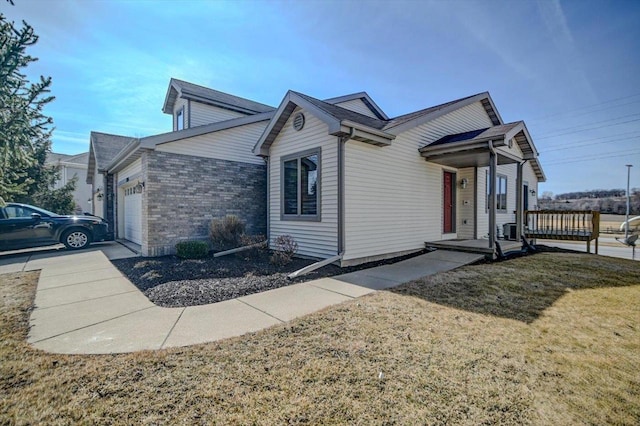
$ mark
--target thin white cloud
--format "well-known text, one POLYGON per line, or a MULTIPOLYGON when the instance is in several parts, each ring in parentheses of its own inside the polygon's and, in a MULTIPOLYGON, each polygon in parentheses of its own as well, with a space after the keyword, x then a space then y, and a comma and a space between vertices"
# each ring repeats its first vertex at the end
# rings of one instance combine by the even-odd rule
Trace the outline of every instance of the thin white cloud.
POLYGON ((556 47, 560 54, 560 60, 564 62, 566 70, 574 77, 571 79, 581 86, 582 91, 587 94, 591 102, 597 102, 598 98, 589 80, 585 71, 581 65, 581 61, 577 53, 573 36, 561 4, 559 0, 537 0, 538 9, 543 22, 556 47))

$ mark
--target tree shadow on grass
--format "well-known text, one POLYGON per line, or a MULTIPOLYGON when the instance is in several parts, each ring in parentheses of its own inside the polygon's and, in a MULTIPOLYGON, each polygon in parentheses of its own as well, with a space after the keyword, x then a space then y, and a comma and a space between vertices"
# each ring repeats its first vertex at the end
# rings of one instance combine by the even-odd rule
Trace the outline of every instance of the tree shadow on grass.
POLYGON ((555 253, 541 253, 534 255, 497 263, 470 266, 420 279, 389 290, 393 293, 421 298, 431 302, 477 313, 503 317, 528 323, 532 323, 549 307, 567 292, 588 289, 640 285, 640 262, 583 254, 555 253))

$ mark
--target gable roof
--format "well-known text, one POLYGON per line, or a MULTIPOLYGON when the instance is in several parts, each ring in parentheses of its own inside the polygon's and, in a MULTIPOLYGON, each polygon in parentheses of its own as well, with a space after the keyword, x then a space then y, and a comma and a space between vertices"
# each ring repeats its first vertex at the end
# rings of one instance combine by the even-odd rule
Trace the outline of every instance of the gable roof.
MULTIPOLYGON (((353 139, 384 146, 389 144, 399 134, 409 129, 427 122, 453 111, 476 102, 481 102, 492 122, 497 125, 503 124, 502 120, 498 113, 488 92, 481 93, 452 101, 390 119, 376 119, 298 92, 289 91, 281 103, 272 120, 254 147, 253 152, 257 155, 267 156, 269 148, 297 105, 307 108, 313 112, 330 127, 329 134, 339 136, 344 136, 348 135, 353 139), (350 128, 360 130, 365 133, 355 137, 350 132, 350 128)), ((339 98, 331 98, 332 103, 339 98)), ((347 97, 359 95, 355 94, 347 97)))
POLYGON ((384 129, 396 135, 408 129, 427 122, 452 111, 474 103, 480 101, 488 115, 494 125, 504 124, 488 92, 483 92, 471 96, 465 97, 438 105, 434 106, 396 117, 388 121, 384 129))
POLYGON ((329 134, 337 136, 348 136, 352 139, 380 146, 389 145, 396 136, 379 130, 384 127, 386 121, 370 117, 317 99, 294 91, 289 90, 283 99, 270 122, 252 150, 256 155, 267 156, 269 148, 297 106, 307 109, 329 126, 329 134))
POLYGON ((82 165, 86 166, 88 161, 89 156, 89 152, 85 152, 80 154, 69 156, 69 158, 59 161, 66 163, 82 165))
POLYGON ((135 138, 92 131, 90 135, 90 150, 88 156, 88 160, 87 183, 93 183, 93 177, 96 171, 105 171, 110 161, 117 156, 119 152, 123 150, 128 145, 137 140, 135 138))
POLYGON ((140 150, 147 149, 153 150, 156 146, 167 143, 198 136, 208 134, 269 120, 273 117, 274 112, 266 112, 213 123, 194 127, 186 129, 134 139, 112 158, 106 166, 106 168, 109 172, 113 172, 127 166, 140 157, 140 150))
POLYGON ((324 102, 332 104, 336 104, 346 102, 353 100, 361 100, 379 119, 383 120, 387 120, 390 118, 384 112, 373 100, 366 92, 360 92, 352 94, 326 99, 325 98, 324 102))
POLYGON ((176 101, 180 97, 193 100, 207 104, 247 114, 253 114, 272 111, 276 109, 274 107, 236 96, 191 83, 173 78, 171 78, 162 111, 168 114, 172 114, 174 105, 176 101))
POLYGON ((523 120, 511 123, 503 124, 487 128, 462 133, 447 135, 419 149, 422 154, 433 155, 446 155, 447 151, 452 152, 455 150, 465 149, 476 144, 491 141, 495 142, 502 141, 506 143, 512 139, 515 140, 523 154, 523 159, 529 161, 539 181, 542 182, 546 181, 546 177, 538 160, 538 152, 523 120))
POLYGON ((64 154, 60 153, 48 152, 46 156, 46 163, 57 163, 61 161, 65 161, 67 159, 72 157, 72 155, 64 154))

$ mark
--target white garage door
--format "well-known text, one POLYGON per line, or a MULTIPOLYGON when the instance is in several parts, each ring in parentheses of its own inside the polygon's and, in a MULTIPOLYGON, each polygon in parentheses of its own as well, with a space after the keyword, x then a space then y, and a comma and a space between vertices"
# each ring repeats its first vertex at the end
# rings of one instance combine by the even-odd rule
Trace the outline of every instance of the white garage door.
POLYGON ((142 192, 136 192, 136 187, 125 189, 124 204, 124 238, 137 244, 141 244, 142 240, 141 224, 142 212, 142 192))

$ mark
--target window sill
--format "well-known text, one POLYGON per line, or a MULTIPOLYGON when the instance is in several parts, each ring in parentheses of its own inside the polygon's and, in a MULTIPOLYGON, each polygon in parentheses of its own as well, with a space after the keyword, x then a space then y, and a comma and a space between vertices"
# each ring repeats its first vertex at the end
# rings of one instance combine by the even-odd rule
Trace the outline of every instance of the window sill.
POLYGON ((312 222, 321 222, 321 218, 320 215, 281 215, 280 218, 281 221, 291 221, 312 222))

